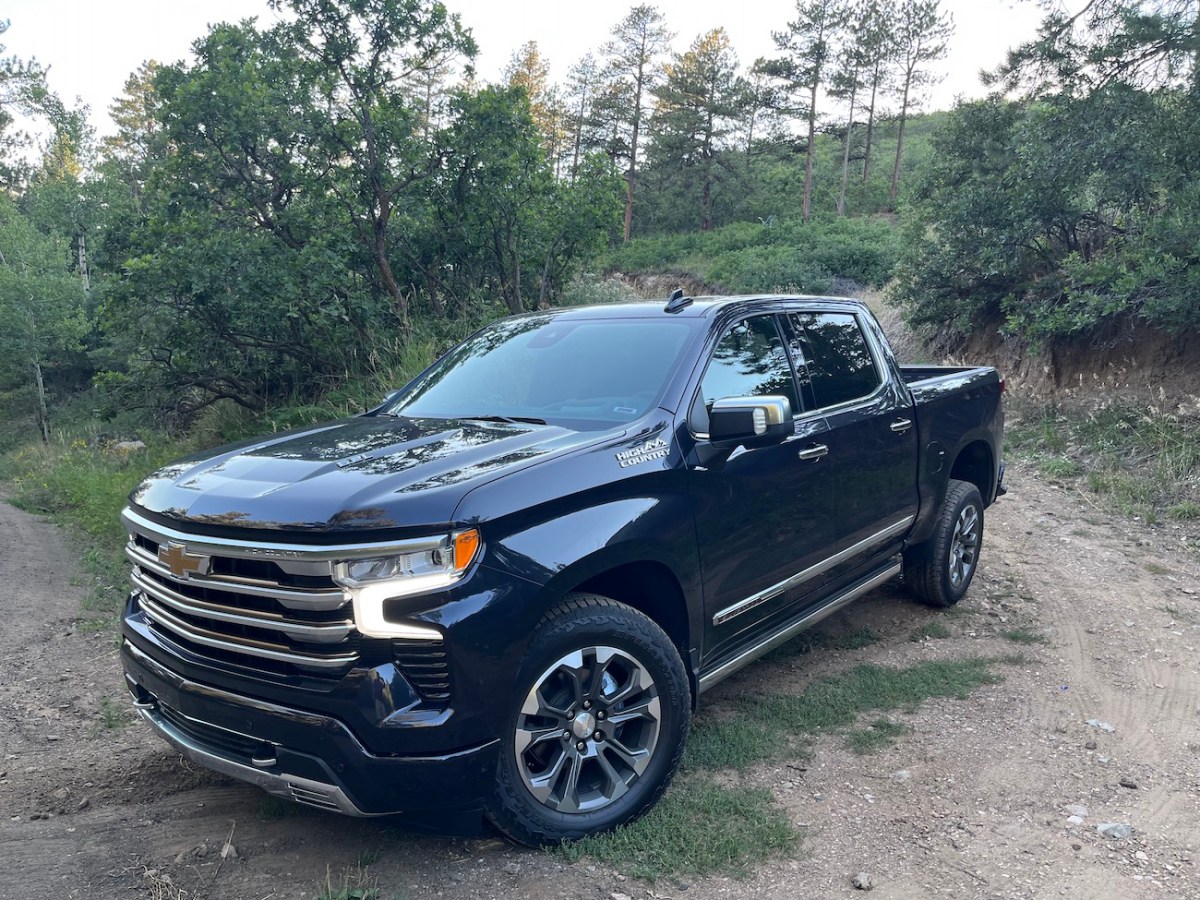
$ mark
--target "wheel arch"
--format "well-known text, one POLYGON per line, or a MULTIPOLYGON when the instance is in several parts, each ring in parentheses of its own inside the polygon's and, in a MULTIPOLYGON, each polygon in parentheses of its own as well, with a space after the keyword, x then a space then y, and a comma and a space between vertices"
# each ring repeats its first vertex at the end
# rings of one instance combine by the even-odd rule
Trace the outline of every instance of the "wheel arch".
POLYGON ((991 447, 983 439, 977 439, 966 444, 959 450, 950 471, 949 478, 972 483, 977 487, 986 507, 994 501, 996 477, 995 460, 991 447))

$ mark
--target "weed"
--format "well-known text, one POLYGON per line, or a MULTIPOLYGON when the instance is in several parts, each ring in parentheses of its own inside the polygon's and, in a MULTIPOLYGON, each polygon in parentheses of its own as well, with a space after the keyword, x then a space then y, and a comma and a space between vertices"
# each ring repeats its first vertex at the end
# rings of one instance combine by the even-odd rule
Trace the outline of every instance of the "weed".
POLYGON ((1002 636, 1011 642, 1023 645, 1048 644, 1049 640, 1045 635, 1024 627, 1018 627, 1002 632, 1002 636))
POLYGON ((336 883, 328 866, 324 881, 319 883, 317 900, 378 900, 380 892, 376 878, 360 867, 345 869, 336 883))
POLYGON ((919 642, 928 639, 943 639, 951 637, 952 633, 941 621, 933 620, 912 631, 909 640, 915 642, 919 642))
POLYGON ((273 795, 263 793, 259 799, 258 808, 258 816, 264 821, 276 821, 293 815, 299 808, 297 804, 289 802, 273 795))
POLYGON ((1197 616, 1194 612, 1180 608, 1168 603, 1161 607, 1161 610, 1169 615, 1174 619, 1182 622, 1193 623, 1197 622, 1197 616))
POLYGON ((102 722, 105 729, 110 730, 117 730, 129 724, 124 707, 114 703, 109 697, 105 696, 100 699, 100 709, 102 722))
POLYGON ((1082 474, 1082 468, 1079 463, 1066 457, 1059 456, 1044 458, 1037 463, 1041 472, 1048 476, 1057 478, 1074 477, 1082 474))
POLYGON ((1154 562, 1149 562, 1145 564, 1144 569, 1149 573, 1155 575, 1173 575, 1173 570, 1154 562))
MULTIPOLYGON (((851 726, 859 714, 872 711, 915 710, 924 700, 935 697, 965 698, 972 689, 1001 680, 990 670, 991 659, 969 659, 954 661, 931 661, 900 669, 874 665, 859 665, 844 673, 814 682, 802 694, 747 697, 741 700, 738 718, 728 722, 696 725, 697 749, 689 758, 695 766, 741 768, 794 751, 800 736, 851 726)), ((807 745, 799 744, 802 753, 807 745)))
POLYGON ((867 626, 855 631, 841 634, 818 630, 811 630, 803 632, 763 657, 767 662, 778 662, 821 649, 846 650, 857 650, 878 642, 882 636, 867 626))
POLYGON ((1169 507, 1167 511, 1167 515, 1172 518, 1179 520, 1190 520, 1200 518, 1200 502, 1187 500, 1169 507))
POLYGON ((706 776, 688 773, 677 779, 668 794, 640 820, 616 830, 560 847, 555 851, 573 862, 586 856, 636 877, 652 880, 679 873, 695 876, 720 873, 738 876, 750 873, 753 863, 794 849, 800 836, 790 823, 786 811, 774 804, 771 793, 765 789, 721 786, 706 776))
POLYGON ((911 727, 892 721, 884 716, 869 724, 866 728, 849 730, 846 734, 846 744, 856 754, 865 755, 894 745, 897 738, 912 731, 911 727))

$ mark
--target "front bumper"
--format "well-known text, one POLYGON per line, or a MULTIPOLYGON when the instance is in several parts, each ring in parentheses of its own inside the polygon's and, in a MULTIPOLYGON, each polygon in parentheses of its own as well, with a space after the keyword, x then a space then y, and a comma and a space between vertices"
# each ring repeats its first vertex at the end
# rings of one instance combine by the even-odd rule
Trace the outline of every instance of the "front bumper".
POLYGON ((452 753, 433 755, 382 755, 370 753, 344 724, 332 716, 313 713, 239 695, 189 680, 171 671, 126 639, 122 643, 121 655, 126 680, 140 715, 169 743, 197 764, 258 786, 270 793, 314 807, 359 816, 400 814, 432 819, 459 813, 477 813, 482 807, 482 799, 495 783, 496 740, 452 753))

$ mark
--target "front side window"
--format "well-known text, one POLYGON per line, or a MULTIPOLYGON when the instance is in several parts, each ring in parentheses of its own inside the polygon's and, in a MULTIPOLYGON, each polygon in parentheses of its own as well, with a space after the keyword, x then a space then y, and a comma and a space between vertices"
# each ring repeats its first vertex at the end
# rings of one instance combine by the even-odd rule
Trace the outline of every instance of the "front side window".
POLYGON ((858 321, 853 315, 834 313, 797 313, 790 316, 792 328, 802 348, 804 361, 817 407, 824 408, 866 397, 874 392, 883 382, 858 321))
POLYGON ((707 413, 715 399, 773 395, 788 397, 793 413, 799 410, 791 367, 773 316, 758 316, 735 324, 719 341, 702 381, 698 401, 702 399, 703 410, 698 402, 693 412, 693 428, 702 433, 707 427, 707 413))

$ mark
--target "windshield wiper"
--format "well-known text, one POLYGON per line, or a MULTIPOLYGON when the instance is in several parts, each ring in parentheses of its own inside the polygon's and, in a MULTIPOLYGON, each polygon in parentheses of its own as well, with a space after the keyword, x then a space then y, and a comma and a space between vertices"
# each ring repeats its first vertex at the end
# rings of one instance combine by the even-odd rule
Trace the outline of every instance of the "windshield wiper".
POLYGON ((539 425, 547 425, 546 421, 542 419, 534 417, 518 416, 493 415, 476 415, 456 416, 456 418, 467 420, 510 423, 515 423, 539 425))

